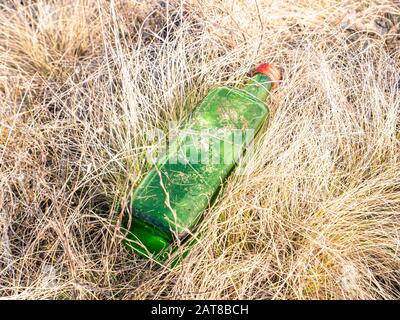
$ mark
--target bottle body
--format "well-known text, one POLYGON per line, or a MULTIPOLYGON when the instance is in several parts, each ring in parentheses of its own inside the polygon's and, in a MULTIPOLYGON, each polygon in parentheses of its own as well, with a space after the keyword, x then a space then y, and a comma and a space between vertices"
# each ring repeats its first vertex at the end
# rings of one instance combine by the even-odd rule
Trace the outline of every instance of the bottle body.
POLYGON ((126 246, 143 255, 158 254, 174 243, 177 239, 181 240, 196 227, 204 212, 209 206, 223 182, 229 174, 258 130, 268 117, 269 111, 264 102, 267 98, 271 89, 271 78, 258 72, 242 90, 233 88, 222 87, 212 90, 195 110, 189 120, 182 129, 180 134, 170 146, 167 152, 154 166, 134 191, 130 203, 131 210, 129 218, 131 225, 126 227, 130 230, 125 241, 126 246))

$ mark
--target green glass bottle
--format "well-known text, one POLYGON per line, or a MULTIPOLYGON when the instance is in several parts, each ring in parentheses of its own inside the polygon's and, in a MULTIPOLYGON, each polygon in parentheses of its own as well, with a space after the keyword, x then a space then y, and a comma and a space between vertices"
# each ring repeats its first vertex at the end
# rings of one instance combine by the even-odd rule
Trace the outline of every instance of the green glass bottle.
POLYGON ((130 249, 146 257, 152 256, 159 261, 164 261, 174 249, 174 244, 183 240, 195 228, 202 217, 202 213, 208 208, 223 182, 248 146, 261 126, 268 119, 269 111, 265 103, 272 88, 281 77, 278 69, 270 64, 263 64, 256 69, 254 75, 243 89, 220 87, 212 90, 195 110, 176 138, 170 145, 165 155, 160 158, 134 191, 129 203, 129 210, 123 220, 123 227, 128 231, 123 243, 130 249))

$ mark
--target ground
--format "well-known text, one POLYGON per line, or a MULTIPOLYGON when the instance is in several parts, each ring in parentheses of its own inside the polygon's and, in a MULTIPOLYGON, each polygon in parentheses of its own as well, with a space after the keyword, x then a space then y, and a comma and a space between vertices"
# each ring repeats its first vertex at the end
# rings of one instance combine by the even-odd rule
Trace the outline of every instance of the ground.
POLYGON ((125 1, 86 0, 30 1, 4 0, 0 8, 0 296, 21 299, 144 299, 148 298, 215 299, 399 299, 400 255, 400 136, 399 132, 400 90, 400 6, 398 1, 350 0, 285 0, 125 1), (240 87, 260 62, 271 62, 282 67, 283 80, 270 99, 271 117, 258 136, 251 159, 237 168, 242 174, 233 174, 226 183, 214 206, 205 213, 201 238, 181 264, 172 269, 129 253, 122 245, 118 221, 134 188, 149 169, 145 154, 155 138, 146 134, 156 128, 166 132, 171 122, 182 123, 209 90, 220 85, 240 87))

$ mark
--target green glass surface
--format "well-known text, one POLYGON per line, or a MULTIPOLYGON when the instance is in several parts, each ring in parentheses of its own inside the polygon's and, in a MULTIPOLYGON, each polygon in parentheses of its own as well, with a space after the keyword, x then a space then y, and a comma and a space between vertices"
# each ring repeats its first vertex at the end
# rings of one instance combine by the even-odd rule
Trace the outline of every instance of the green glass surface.
MULTIPOLYGON (((173 252, 173 243, 178 239, 182 240, 190 231, 194 229, 202 217, 203 212, 208 208, 223 182, 229 174, 243 152, 268 116, 269 111, 265 103, 271 89, 271 78, 257 72, 256 74, 243 89, 222 87, 212 90, 195 110, 190 118, 182 129, 180 134, 171 144, 166 154, 161 157, 136 188, 130 200, 131 211, 130 226, 126 217, 124 224, 130 231, 124 242, 129 248, 144 256, 173 252)), ((164 260, 165 256, 159 255, 159 260, 164 260)))

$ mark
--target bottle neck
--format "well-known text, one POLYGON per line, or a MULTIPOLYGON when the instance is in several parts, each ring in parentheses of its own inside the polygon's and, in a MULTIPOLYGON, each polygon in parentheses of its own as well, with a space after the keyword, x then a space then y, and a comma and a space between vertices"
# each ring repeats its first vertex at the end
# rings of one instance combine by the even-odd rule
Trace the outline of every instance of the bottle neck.
POLYGON ((272 80, 266 75, 257 72, 244 87, 243 90, 250 94, 252 96, 264 102, 266 101, 269 95, 272 88, 272 80))

